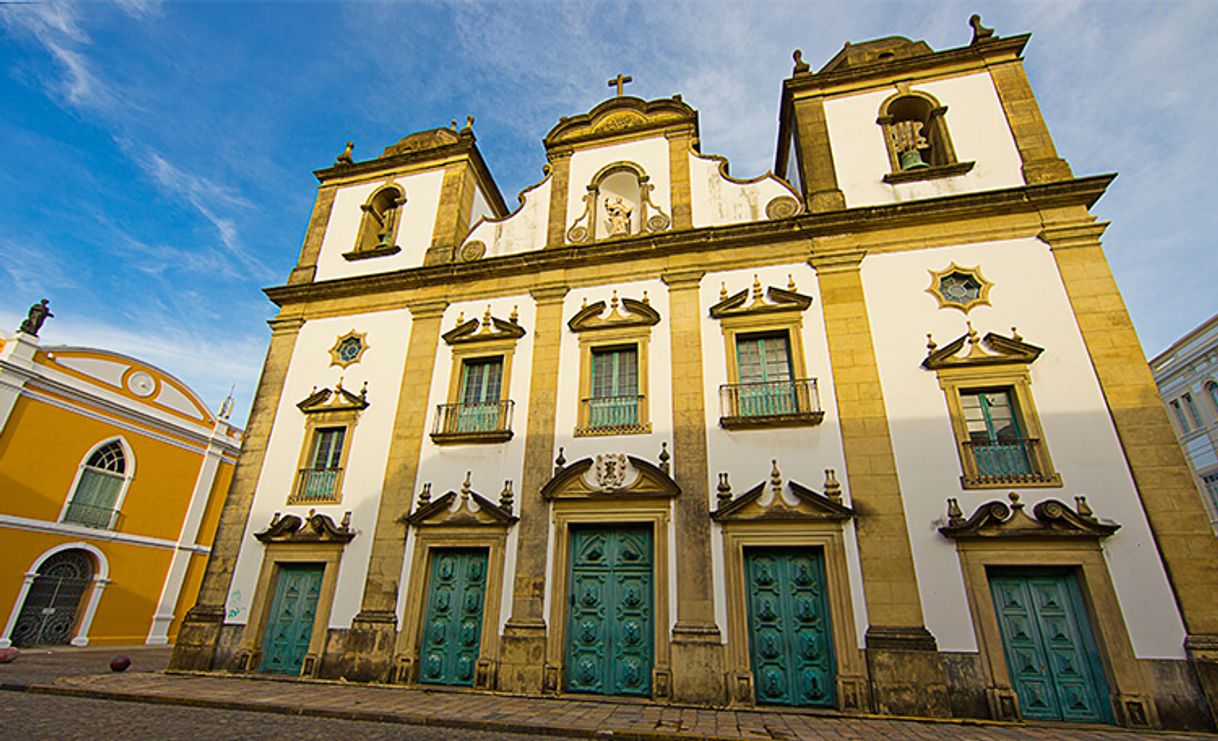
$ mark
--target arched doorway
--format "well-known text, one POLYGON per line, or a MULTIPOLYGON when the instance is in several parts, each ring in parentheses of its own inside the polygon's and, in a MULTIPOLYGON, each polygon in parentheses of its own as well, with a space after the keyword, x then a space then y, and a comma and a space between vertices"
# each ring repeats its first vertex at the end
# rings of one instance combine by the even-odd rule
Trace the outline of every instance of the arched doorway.
POLYGON ((68 644, 81 609, 84 594, 93 581, 94 571, 93 560, 85 550, 71 549, 55 553, 42 563, 26 596, 12 634, 12 644, 19 646, 54 644, 68 644))

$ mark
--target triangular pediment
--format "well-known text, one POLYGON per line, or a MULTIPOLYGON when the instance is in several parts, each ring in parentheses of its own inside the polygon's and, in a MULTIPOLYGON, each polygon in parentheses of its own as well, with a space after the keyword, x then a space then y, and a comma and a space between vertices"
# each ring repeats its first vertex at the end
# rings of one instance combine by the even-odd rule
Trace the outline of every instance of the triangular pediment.
POLYGON ((1104 538, 1116 532, 1121 526, 1114 522, 1100 520, 1094 516, 1084 497, 1076 497, 1076 509, 1072 508, 1060 501, 1052 499, 1043 500, 1033 507, 1031 516, 1027 514, 1018 494, 1012 492, 1009 496, 1010 504, 996 500, 980 505, 969 518, 965 519, 955 498, 948 498, 948 523, 938 529, 941 534, 951 539, 1020 538, 1104 538))
POLYGON ((802 312, 811 305, 813 298, 795 291, 771 286, 763 291, 759 282, 755 280, 751 293, 752 297, 750 301, 750 289, 745 289, 727 296, 726 289, 721 292, 721 300, 710 308, 710 316, 717 319, 734 316, 742 316, 764 314, 779 312, 802 312))
POLYGON ((505 507, 494 503, 477 493, 463 488, 462 492, 450 491, 434 500, 419 503, 415 511, 404 519, 406 523, 416 526, 456 526, 475 527, 490 526, 507 527, 520 519, 505 507), (457 506, 452 506, 459 499, 457 506))
POLYGON ((254 535, 262 543, 273 544, 297 543, 302 544, 333 543, 343 544, 351 541, 356 533, 350 529, 350 512, 346 513, 340 525, 335 525, 331 517, 311 511, 306 518, 291 514, 281 516, 276 513, 267 529, 254 535))
POLYGON ((991 332, 980 338, 969 322, 967 333, 939 348, 928 335, 928 354, 921 365, 925 368, 933 371, 944 368, 1010 364, 1031 364, 1043 352, 1042 348, 1024 342, 1014 329, 1011 338, 991 332))
POLYGON ((755 522, 827 520, 844 521, 854 517, 854 511, 841 502, 840 493, 835 497, 826 496, 794 481, 787 481, 785 489, 796 500, 793 505, 783 494, 783 483, 772 479, 761 482, 735 498, 729 498, 720 492, 720 507, 711 513, 711 518, 720 523, 735 522, 755 522), (767 493, 771 495, 767 500, 767 493))
POLYGON ((642 459, 622 454, 606 454, 582 459, 560 469, 542 489, 541 494, 545 500, 572 499, 587 499, 617 497, 625 499, 662 497, 669 498, 680 496, 680 487, 664 470, 642 459))
POLYGON ((344 411, 361 411, 369 406, 366 396, 366 384, 358 396, 343 388, 340 382, 334 389, 324 388, 314 391, 303 400, 297 403, 297 407, 306 414, 325 412, 344 411))
POLYGON ((519 325, 514 310, 508 321, 492 316, 489 307, 482 319, 458 320, 457 326, 442 335, 443 340, 450 345, 502 340, 504 339, 515 340, 525 335, 525 329, 519 325))
POLYGON ((644 301, 627 298, 619 299, 615 292, 608 305, 604 300, 583 306, 567 323, 572 332, 580 332, 601 329, 636 326, 653 326, 661 320, 657 311, 650 306, 644 293, 644 301), (619 310, 619 306, 625 310, 624 314, 619 310), (606 306, 610 309, 606 315, 606 306))

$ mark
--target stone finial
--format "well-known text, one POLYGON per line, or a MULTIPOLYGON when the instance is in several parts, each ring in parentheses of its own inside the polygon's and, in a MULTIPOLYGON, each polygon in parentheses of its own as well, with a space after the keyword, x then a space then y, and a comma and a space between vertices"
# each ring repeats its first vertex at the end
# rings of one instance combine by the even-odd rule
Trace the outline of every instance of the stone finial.
POLYGON ((762 297, 762 288, 757 274, 754 274, 754 278, 752 288, 752 298, 754 302, 760 301, 762 297))
POLYGON ((660 468, 665 474, 669 474, 670 470, 670 460, 671 456, 667 449, 667 441, 662 442, 662 448, 658 457, 660 464, 660 468))
POLYGON ((508 479, 504 481, 504 486, 500 494, 500 506, 509 513, 512 511, 514 495, 513 492, 513 484, 512 480, 508 479))
POLYGON ((977 44, 994 38, 994 29, 983 26, 981 22, 981 16, 978 14, 973 14, 969 20, 969 24, 973 31, 973 36, 970 44, 977 44))
POLYGON ((273 517, 271 523, 270 523, 272 527, 276 525, 280 521, 281 517, 281 512, 274 512, 273 517))
POLYGON ((642 299, 642 303, 645 305, 649 305, 649 298, 647 290, 643 290, 642 299))
POLYGON ((1012 339, 1019 342, 1023 339, 1018 332, 1015 326, 1011 326, 1012 335, 1012 339))
POLYGON ((824 493, 827 497, 836 503, 840 503, 842 497, 841 492, 841 484, 836 478, 835 473, 835 469, 825 469, 824 493))
POLYGON ((336 391, 340 392, 343 391, 343 378, 341 375, 336 385, 336 391))
POLYGON ((464 316, 463 311, 460 311, 457 320, 457 326, 459 326, 464 323, 464 316))
POLYGON ((733 498, 728 473, 722 472, 718 474, 717 496, 718 506, 721 508, 730 502, 733 498))
POLYGON ((793 274, 788 273, 788 280, 787 289, 792 292, 797 291, 797 285, 793 278, 793 274))
POLYGON ((721 281, 721 286, 719 294, 720 300, 724 300, 729 296, 725 281, 721 281))
POLYGON ((344 514, 340 524, 343 529, 349 529, 351 521, 352 513, 351 511, 346 511, 344 514))
POLYGON ((352 155, 353 149, 353 141, 348 141, 344 150, 335 160, 335 166, 352 165, 354 164, 352 155))
POLYGON ((450 126, 450 130, 454 132, 458 130, 458 127, 457 120, 452 118, 450 126))
POLYGON ((1011 508, 1016 511, 1024 509, 1024 504, 1021 502, 1020 495, 1013 491, 1008 494, 1008 497, 1011 503, 1011 508))
POLYGON ((360 393, 360 397, 361 401, 366 401, 367 398, 368 384, 367 380, 365 380, 362 385, 360 393))
POLYGON ((509 321, 513 324, 518 324, 519 316, 518 309, 518 305, 514 304, 512 311, 509 316, 509 321))
POLYGON ((482 323, 482 327, 491 327, 491 316, 492 318, 491 306, 488 304, 483 316, 482 323))
POLYGON ((316 514, 316 509, 311 507, 308 511, 307 518, 309 519, 313 518, 316 514))
POLYGON ((472 128, 475 120, 474 116, 471 114, 467 115, 466 124, 462 131, 465 132, 472 132, 472 128))
POLYGON ((947 512, 949 525, 956 526, 964 522, 963 513, 959 506, 957 498, 947 498, 948 509, 947 512))
POLYGON ((1080 495, 1075 497, 1076 506, 1076 510, 1079 516, 1089 519, 1095 519, 1093 511, 1088 504, 1085 496, 1080 495))
POLYGON ((466 476, 461 486, 460 494, 463 500, 468 500, 470 494, 472 490, 471 481, 472 471, 467 471, 466 476))
POLYGON ((781 493, 783 484, 783 480, 776 459, 772 459, 772 470, 770 476, 771 487, 776 498, 781 498, 781 493))
POLYGON ((612 293, 610 304, 611 311, 616 312, 619 304, 619 299, 618 294, 615 288, 612 293))
POLYGON ((564 455, 564 448, 559 446, 559 451, 555 461, 555 476, 564 470, 566 462, 567 462, 564 455))
POLYGON ((937 343, 933 339, 932 333, 927 333, 927 344, 926 346, 931 353, 937 348, 937 343))
POLYGON ((585 296, 582 301, 581 308, 582 309, 586 309, 588 305, 588 298, 585 296))
POLYGON ((810 72, 810 65, 802 59, 802 49, 795 49, 793 53, 793 62, 794 60, 793 74, 806 74, 810 72))
POLYGON ((418 497, 418 504, 421 506, 428 504, 430 502, 431 490, 431 483, 429 482, 424 483, 421 491, 418 497))

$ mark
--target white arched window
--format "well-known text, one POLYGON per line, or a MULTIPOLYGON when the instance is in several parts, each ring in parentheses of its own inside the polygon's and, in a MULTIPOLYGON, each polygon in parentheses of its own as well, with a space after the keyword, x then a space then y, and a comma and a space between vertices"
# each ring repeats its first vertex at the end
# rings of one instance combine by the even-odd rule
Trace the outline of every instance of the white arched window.
POLYGON ((113 529, 116 523, 123 496, 132 474, 132 465, 129 454, 121 440, 116 439, 103 443, 90 453, 81 467, 74 487, 61 518, 63 522, 105 529, 113 529))

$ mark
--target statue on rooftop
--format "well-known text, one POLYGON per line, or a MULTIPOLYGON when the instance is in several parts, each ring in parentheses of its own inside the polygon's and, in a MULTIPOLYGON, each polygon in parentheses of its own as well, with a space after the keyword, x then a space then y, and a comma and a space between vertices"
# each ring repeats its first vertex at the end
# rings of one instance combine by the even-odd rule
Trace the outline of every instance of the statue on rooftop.
POLYGON ((46 319, 54 316, 50 311, 48 305, 48 300, 44 298, 38 303, 31 306, 28 311, 28 317, 20 324, 19 331, 36 337, 46 319))

